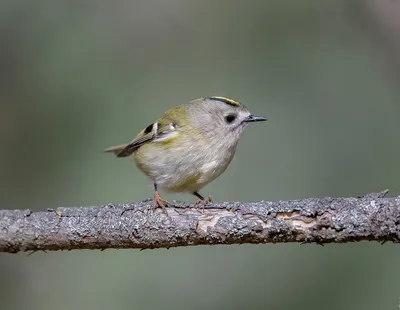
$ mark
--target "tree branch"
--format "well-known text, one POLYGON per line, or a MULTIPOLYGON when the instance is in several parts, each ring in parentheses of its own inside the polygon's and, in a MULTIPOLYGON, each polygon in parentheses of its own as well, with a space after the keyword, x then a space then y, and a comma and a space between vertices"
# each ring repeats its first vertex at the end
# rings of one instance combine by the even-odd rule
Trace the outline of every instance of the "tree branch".
POLYGON ((199 209, 182 202, 175 202, 174 207, 167 208, 168 216, 160 210, 153 211, 151 200, 121 205, 109 204, 104 206, 64 208, 33 213, 29 210, 0 210, 0 252, 7 252, 85 249, 130 248, 138 248, 142 249, 200 245, 292 242, 325 244, 334 242, 338 243, 367 240, 400 242, 400 197, 385 198, 387 191, 375 194, 370 194, 357 198, 313 198, 289 201, 245 203, 240 202, 228 203, 214 203, 199 209))

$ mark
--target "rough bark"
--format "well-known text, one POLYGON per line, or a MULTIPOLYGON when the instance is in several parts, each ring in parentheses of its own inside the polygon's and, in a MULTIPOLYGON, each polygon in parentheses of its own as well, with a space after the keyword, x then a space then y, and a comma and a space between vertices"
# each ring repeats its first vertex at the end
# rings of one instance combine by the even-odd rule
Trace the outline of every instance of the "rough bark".
POLYGON ((145 249, 200 245, 294 242, 323 244, 328 243, 339 243, 366 240, 383 242, 387 241, 398 242, 400 238, 400 197, 385 198, 387 191, 355 198, 312 198, 288 201, 247 203, 243 202, 226 202, 209 204, 202 209, 182 202, 174 202, 174 206, 167 208, 168 216, 159 209, 154 210, 150 199, 139 203, 119 204, 110 204, 103 206, 61 208, 39 212, 33 212, 29 210, 0 210, 0 252, 38 251, 83 249, 134 248, 145 249))

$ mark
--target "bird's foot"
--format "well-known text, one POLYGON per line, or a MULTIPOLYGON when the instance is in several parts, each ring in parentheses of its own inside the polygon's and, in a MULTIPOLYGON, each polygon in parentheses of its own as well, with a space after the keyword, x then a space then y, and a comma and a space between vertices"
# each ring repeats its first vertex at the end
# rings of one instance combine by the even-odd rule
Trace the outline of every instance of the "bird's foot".
POLYGON ((154 198, 153 205, 155 209, 159 207, 161 207, 163 211, 166 215, 168 215, 166 209, 166 205, 167 207, 170 203, 166 200, 162 199, 158 192, 156 191, 154 195, 154 198))
POLYGON ((202 211, 202 213, 204 212, 204 208, 208 203, 212 203, 213 202, 212 197, 210 194, 206 199, 199 199, 195 202, 194 207, 200 207, 202 211))

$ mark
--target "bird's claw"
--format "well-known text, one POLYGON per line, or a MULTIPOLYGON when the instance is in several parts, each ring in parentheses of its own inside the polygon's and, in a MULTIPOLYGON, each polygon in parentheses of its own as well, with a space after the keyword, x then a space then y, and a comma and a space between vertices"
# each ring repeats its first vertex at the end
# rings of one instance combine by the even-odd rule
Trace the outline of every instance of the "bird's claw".
POLYGON ((155 209, 159 207, 161 207, 163 211, 166 215, 168 215, 166 209, 166 205, 167 207, 170 203, 166 200, 162 198, 161 197, 158 192, 155 192, 154 198, 153 205, 155 209))

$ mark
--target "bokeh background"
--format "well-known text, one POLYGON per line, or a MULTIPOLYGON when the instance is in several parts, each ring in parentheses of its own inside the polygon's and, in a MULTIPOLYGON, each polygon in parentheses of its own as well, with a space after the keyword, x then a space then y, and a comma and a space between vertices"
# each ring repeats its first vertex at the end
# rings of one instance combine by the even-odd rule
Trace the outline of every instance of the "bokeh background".
MULTIPOLYGON (((400 85, 400 2, 388 0, 346 1, 295 0, 113 1, 52 1, 2 0, 0 8, 0 208, 42 210, 64 206, 98 205, 141 200, 152 195, 152 186, 129 159, 119 160, 101 151, 108 146, 128 142, 143 128, 172 106, 206 95, 227 96, 242 102, 255 114, 267 116, 269 122, 250 126, 241 141, 235 159, 226 173, 203 190, 204 195, 211 195, 218 201, 282 200, 326 196, 354 196, 389 188, 392 196, 400 194, 400 85)), ((82 251, 24 254, 0 254, 0 309, 61 309, 342 309, 398 309, 400 294, 399 245, 366 243, 321 246, 292 244, 197 247, 143 251, 133 250, 82 251)), ((191 196, 167 195, 167 199, 194 200, 191 196)))

